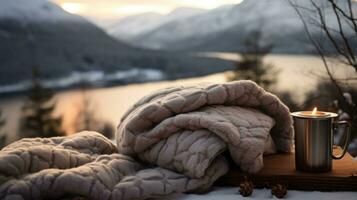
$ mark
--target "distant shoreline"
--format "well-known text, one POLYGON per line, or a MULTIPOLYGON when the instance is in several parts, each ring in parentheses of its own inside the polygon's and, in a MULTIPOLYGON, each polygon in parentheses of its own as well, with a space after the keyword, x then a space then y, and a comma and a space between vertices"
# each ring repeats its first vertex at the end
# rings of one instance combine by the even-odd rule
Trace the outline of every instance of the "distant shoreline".
MULTIPOLYGON (((129 84, 144 83, 175 80, 189 78, 200 77, 222 72, 226 72, 228 70, 217 70, 214 72, 208 72, 203 71, 199 72, 190 72, 177 74, 175 75, 166 73, 159 69, 154 69, 134 68, 129 70, 121 70, 107 73, 103 71, 96 70, 80 72, 79 71, 75 71, 66 76, 54 79, 44 80, 44 86, 52 89, 56 91, 63 91, 85 87, 86 88, 107 88, 119 86, 124 86, 129 84)), ((0 85, 0 98, 14 97, 24 95, 27 89, 30 85, 30 80, 26 80, 15 84, 5 85, 0 85)), ((193 53, 189 53, 192 57, 205 58, 210 58, 232 62, 239 60, 239 54, 234 52, 195 52, 193 53)), ((310 54, 271 54, 267 57, 299 57, 304 58, 309 57, 313 58, 318 56, 310 54)))

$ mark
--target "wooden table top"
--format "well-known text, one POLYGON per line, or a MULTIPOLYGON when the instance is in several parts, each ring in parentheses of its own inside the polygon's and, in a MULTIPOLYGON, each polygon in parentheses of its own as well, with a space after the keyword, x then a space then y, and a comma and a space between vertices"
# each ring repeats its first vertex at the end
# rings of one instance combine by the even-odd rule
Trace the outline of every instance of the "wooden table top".
MULTIPOLYGON (((268 155, 264 157, 264 166, 262 170, 255 174, 248 174, 240 171, 238 167, 232 164, 231 169, 227 174, 219 179, 216 183, 216 185, 227 186, 239 186, 240 182, 246 177, 253 181, 254 185, 257 187, 265 187, 268 185, 279 183, 287 185, 289 189, 306 190, 335 191, 357 191, 357 161, 354 160, 351 155, 347 153, 341 160, 333 160, 333 168, 330 172, 318 173, 303 172, 295 170, 295 157, 294 153, 282 153, 280 154, 268 155)), ((340 148, 334 148, 334 153, 337 154, 341 153, 340 148)))

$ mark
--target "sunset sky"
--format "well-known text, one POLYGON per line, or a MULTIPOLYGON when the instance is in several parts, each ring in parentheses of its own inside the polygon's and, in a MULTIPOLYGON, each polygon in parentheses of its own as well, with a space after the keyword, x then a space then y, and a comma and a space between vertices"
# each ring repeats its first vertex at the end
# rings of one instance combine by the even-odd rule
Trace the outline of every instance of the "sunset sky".
POLYGON ((123 17, 147 12, 154 12, 162 14, 166 14, 178 7, 190 7, 206 9, 210 9, 218 7, 227 4, 241 3, 244 0, 50 0, 59 5, 65 10, 72 13, 81 15, 99 23, 104 23, 110 21, 116 20, 123 17))

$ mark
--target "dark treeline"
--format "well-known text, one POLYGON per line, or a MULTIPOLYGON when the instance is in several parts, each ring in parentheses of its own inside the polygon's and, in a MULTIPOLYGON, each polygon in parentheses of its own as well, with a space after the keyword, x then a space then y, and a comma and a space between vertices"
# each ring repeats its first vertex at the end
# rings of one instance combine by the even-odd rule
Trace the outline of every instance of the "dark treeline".
MULTIPOLYGON (((43 137, 51 137, 64 136, 68 134, 62 127, 62 116, 55 116, 54 113, 57 103, 55 97, 55 92, 49 88, 44 87, 41 82, 41 73, 37 67, 32 67, 31 84, 26 93, 26 98, 22 110, 19 126, 20 127, 18 135, 17 134, 18 139, 24 138, 43 137)), ((113 125, 102 120, 98 120, 95 113, 92 109, 90 102, 90 98, 86 96, 84 92, 83 93, 83 101, 78 110, 77 116, 73 119, 76 119, 75 123, 75 132, 84 131, 84 130, 100 132, 108 138, 112 138, 114 134, 114 130, 113 125)), ((3 147, 7 144, 7 138, 6 133, 0 132, 0 150, 3 147)), ((0 131, 6 122, 2 117, 2 113, 0 110, 0 131)), ((83 91, 85 91, 84 86, 83 91)))

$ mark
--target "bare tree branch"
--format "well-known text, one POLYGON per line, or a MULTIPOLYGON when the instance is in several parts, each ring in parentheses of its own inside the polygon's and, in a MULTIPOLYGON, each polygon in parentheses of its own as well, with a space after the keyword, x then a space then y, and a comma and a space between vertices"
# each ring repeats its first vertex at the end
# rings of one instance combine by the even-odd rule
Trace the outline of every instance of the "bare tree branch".
POLYGON ((353 66, 354 66, 356 71, 357 71, 356 61, 354 55, 353 56, 353 51, 349 43, 348 39, 347 39, 342 26, 340 15, 338 13, 337 8, 338 8, 336 4, 331 0, 327 0, 332 3, 333 9, 334 12, 338 23, 340 36, 342 37, 344 43, 345 49, 346 47, 347 53, 345 55, 346 58, 349 63, 353 66))
MULTIPOLYGON (((322 10, 321 12, 321 8, 312 0, 310 0, 311 2, 311 3, 317 11, 320 19, 320 22, 322 27, 321 31, 322 29, 326 34, 326 35, 338 53, 345 57, 345 58, 349 58, 348 57, 343 50, 342 51, 336 40, 332 35, 329 30, 326 24, 326 22, 322 10)), ((301 14, 300 20, 302 18, 303 18, 301 14)))
MULTIPOLYGON (((357 20, 354 16, 351 0, 344 0, 348 2, 348 8, 346 9, 339 6, 342 4, 337 4, 335 0, 329 0, 325 1, 330 5, 331 12, 328 19, 336 20, 338 27, 337 31, 330 28, 327 24, 324 11, 325 11, 325 7, 318 5, 312 0, 310 0, 312 6, 315 10, 313 11, 305 9, 305 15, 302 14, 301 9, 297 4, 292 2, 294 0, 289 0, 290 4, 295 10, 304 26, 305 31, 310 41, 319 55, 323 63, 329 79, 336 89, 332 94, 333 96, 337 93, 336 99, 337 97, 338 109, 348 114, 352 122, 352 128, 357 134, 357 105, 349 99, 344 91, 354 91, 356 88, 357 78, 356 74, 346 78, 335 78, 329 66, 332 62, 327 58, 334 58, 334 60, 345 65, 345 67, 349 66, 354 68, 354 71, 357 72, 357 64, 355 52, 353 48, 357 38, 357 20), (321 28, 321 32, 328 40, 335 51, 327 53, 324 48, 325 41, 321 41, 314 37, 313 36, 308 25, 306 18, 312 18, 317 15, 320 21, 320 25, 316 25, 314 19, 309 25, 321 28), (351 34, 347 31, 351 29, 355 33, 350 36, 345 33, 351 34)), ((322 95, 324 92, 319 91, 322 95)), ((321 75, 317 76, 321 78, 321 75)), ((321 98, 320 96, 315 98, 321 98)))
POLYGON ((352 5, 351 0, 346 1, 348 2, 349 12, 350 15, 347 14, 346 11, 345 11, 340 7, 336 4, 334 0, 327 0, 335 7, 336 7, 337 10, 346 18, 352 21, 357 21, 357 19, 355 18, 354 18, 352 9, 352 5))
POLYGON ((350 20, 353 25, 354 29, 354 30, 357 36, 357 25, 356 21, 357 19, 354 18, 354 16, 352 6, 352 2, 350 1, 348 1, 348 6, 350 15, 349 16, 351 20, 350 20))
MULTIPOLYGON (((315 41, 305 20, 303 17, 303 16, 299 9, 293 6, 299 17, 302 22, 308 37, 310 41, 314 46, 321 58, 323 62, 325 68, 328 74, 331 81, 335 86, 341 96, 343 96, 343 92, 342 90, 335 79, 334 78, 330 70, 324 54, 322 49, 319 44, 315 41)), ((319 14, 322 14, 321 10, 319 10, 319 14)), ((291 4, 294 5, 294 3, 291 4)), ((321 19, 323 19, 322 16, 321 19)), ((311 1, 314 3, 312 0, 311 1)), ((325 26, 324 24, 323 26, 325 26)))

